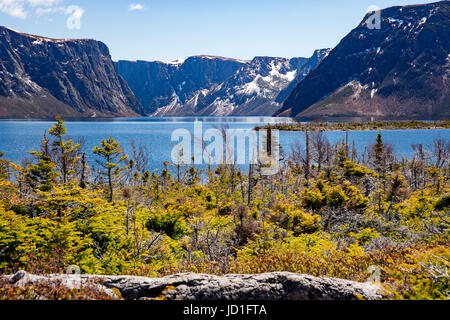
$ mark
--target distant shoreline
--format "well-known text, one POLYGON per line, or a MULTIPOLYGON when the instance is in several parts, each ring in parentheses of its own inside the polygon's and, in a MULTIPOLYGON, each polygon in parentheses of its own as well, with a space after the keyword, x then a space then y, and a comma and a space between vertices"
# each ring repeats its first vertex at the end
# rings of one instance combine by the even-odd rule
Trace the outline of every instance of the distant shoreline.
POLYGON ((320 131, 327 132, 350 131, 368 131, 391 130, 427 130, 450 129, 450 120, 428 121, 421 121, 414 120, 410 121, 385 121, 363 122, 322 122, 316 121, 305 123, 298 121, 295 123, 286 123, 270 124, 263 126, 254 127, 256 131, 263 130, 296 131, 320 131))

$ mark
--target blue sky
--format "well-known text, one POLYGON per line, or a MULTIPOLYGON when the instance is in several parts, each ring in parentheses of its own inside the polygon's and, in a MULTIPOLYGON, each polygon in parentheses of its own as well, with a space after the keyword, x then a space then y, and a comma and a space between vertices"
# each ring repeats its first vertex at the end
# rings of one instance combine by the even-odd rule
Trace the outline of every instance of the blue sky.
POLYGON ((320 1, 302 0, 108 0, 0 0, 0 24, 24 32, 56 38, 91 38, 105 42, 110 49, 113 59, 170 61, 179 58, 200 54, 216 55, 244 59, 250 59, 257 55, 287 57, 310 56, 316 48, 334 47, 343 37, 361 21, 369 6, 374 5, 382 8, 397 5, 428 3, 437 1, 391 0, 324 0, 320 1), (71 23, 68 28, 67 20, 72 17, 71 23))

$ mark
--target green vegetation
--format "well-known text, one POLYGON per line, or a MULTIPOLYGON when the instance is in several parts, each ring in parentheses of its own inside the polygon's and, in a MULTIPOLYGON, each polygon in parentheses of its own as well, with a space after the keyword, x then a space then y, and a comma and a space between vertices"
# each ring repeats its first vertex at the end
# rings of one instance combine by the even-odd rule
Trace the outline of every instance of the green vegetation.
MULTIPOLYGON (((18 166, 0 156, 0 271, 6 275, 22 269, 37 274, 64 272, 70 266, 77 265, 84 274, 124 274, 156 277, 182 272, 193 272, 218 274, 287 271, 359 281, 379 280, 388 298, 407 299, 448 299, 450 290, 448 272, 450 265, 449 231, 450 195, 450 142, 439 138, 429 147, 416 145, 413 159, 396 159, 391 146, 384 143, 381 133, 362 155, 345 143, 331 145, 320 131, 307 133, 307 147, 295 146, 280 164, 281 171, 273 177, 262 176, 258 166, 252 166, 247 175, 234 165, 221 165, 214 169, 197 171, 194 167, 165 164, 166 168, 160 173, 148 171, 147 165, 148 151, 132 142, 131 155, 125 155, 119 143, 110 137, 89 153, 83 152, 83 146, 67 138, 64 124, 60 119, 50 130, 50 139, 45 134, 38 151, 31 151, 31 159, 18 166), (89 168, 89 154, 96 160, 96 166, 89 168), (380 270, 380 279, 375 278, 369 270, 380 270), (177 176, 172 176, 170 167, 176 168, 177 176)), ((96 292, 54 291, 50 288, 40 288, 46 298, 89 298, 96 292)), ((0 286, 0 298, 31 298, 33 291, 13 289, 6 284, 0 286)))
POLYGON ((413 121, 375 121, 353 122, 332 122, 314 121, 306 123, 302 123, 300 120, 293 123, 284 123, 262 126, 264 127, 256 127, 256 130, 267 129, 286 131, 307 131, 311 132, 318 131, 367 131, 390 130, 407 130, 430 129, 450 129, 450 120, 424 122, 412 120, 413 121))

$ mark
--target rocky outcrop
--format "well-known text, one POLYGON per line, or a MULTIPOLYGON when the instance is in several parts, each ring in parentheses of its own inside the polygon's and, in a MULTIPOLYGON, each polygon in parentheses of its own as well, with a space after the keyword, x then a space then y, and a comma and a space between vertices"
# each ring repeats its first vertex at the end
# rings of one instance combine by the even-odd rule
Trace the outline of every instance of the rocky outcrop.
POLYGON ((48 282, 72 288, 81 288, 87 285, 101 286, 106 294, 115 297, 118 290, 124 299, 154 299, 160 297, 170 300, 352 300, 359 299, 374 300, 381 299, 382 295, 379 287, 371 283, 360 283, 346 280, 326 278, 321 278, 305 275, 281 272, 253 275, 232 275, 220 276, 196 274, 182 274, 170 276, 163 278, 150 278, 127 276, 100 276, 78 275, 57 275, 41 276, 31 275, 21 270, 17 274, 8 277, 11 284, 20 287, 29 286, 41 282, 48 282))
POLYGON ((52 39, 20 33, 4 27, 0 27, 0 118, 52 118, 58 115, 68 117, 123 116, 137 115, 142 112, 142 107, 122 77, 117 74, 107 46, 101 42, 93 40, 64 40, 52 39))
POLYGON ((369 13, 358 26, 353 30, 334 48, 323 62, 296 86, 284 103, 283 108, 276 114, 305 117, 375 117, 398 118, 433 118, 450 116, 450 1, 441 1, 435 3, 420 5, 391 7, 381 11, 381 28, 368 28, 367 22, 374 13, 369 13))

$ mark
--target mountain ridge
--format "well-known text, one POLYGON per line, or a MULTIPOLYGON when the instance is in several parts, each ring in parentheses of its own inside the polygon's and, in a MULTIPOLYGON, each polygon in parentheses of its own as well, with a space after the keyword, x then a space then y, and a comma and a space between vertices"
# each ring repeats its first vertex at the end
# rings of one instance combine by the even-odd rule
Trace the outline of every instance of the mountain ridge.
POLYGON ((316 66, 330 49, 316 50, 312 58, 284 58, 278 57, 258 56, 250 60, 246 60, 206 55, 198 55, 168 62, 154 61, 129 61, 123 60, 116 62, 117 70, 128 82, 148 114, 155 116, 189 116, 193 115, 204 116, 253 115, 272 115, 280 106, 279 96, 294 80, 298 81, 308 72, 316 66), (193 70, 189 66, 194 62, 198 63, 198 70, 193 70), (219 75, 215 78, 207 76, 208 72, 219 75), (206 75, 198 71, 206 68, 206 75), (225 70, 223 64, 228 64, 225 70), (212 66, 211 61, 216 61, 212 66))
POLYGON ((356 118, 429 119, 450 117, 450 0, 421 5, 395 6, 381 10, 381 29, 368 29, 367 20, 371 13, 332 49, 317 49, 310 58, 290 58, 258 56, 250 60, 245 60, 202 54, 167 62, 138 60, 113 62, 108 47, 102 42, 91 39, 56 39, 24 33, 0 26, 0 118, 52 118, 56 114, 67 118, 84 117, 145 116, 285 116, 315 118, 356 118))
POLYGON ((429 118, 450 116, 450 36, 450 1, 443 1, 436 3, 422 5, 390 7, 381 11, 381 29, 369 30, 365 23, 370 14, 366 15, 362 22, 354 29, 334 48, 323 62, 295 87, 276 115, 313 118, 336 117, 378 117, 401 118, 429 118))
POLYGON ((56 114, 66 117, 86 117, 135 116, 140 114, 142 107, 123 78, 117 74, 107 46, 102 42, 90 39, 53 39, 40 36, 21 33, 6 27, 0 27, 0 118, 52 118, 56 114))

